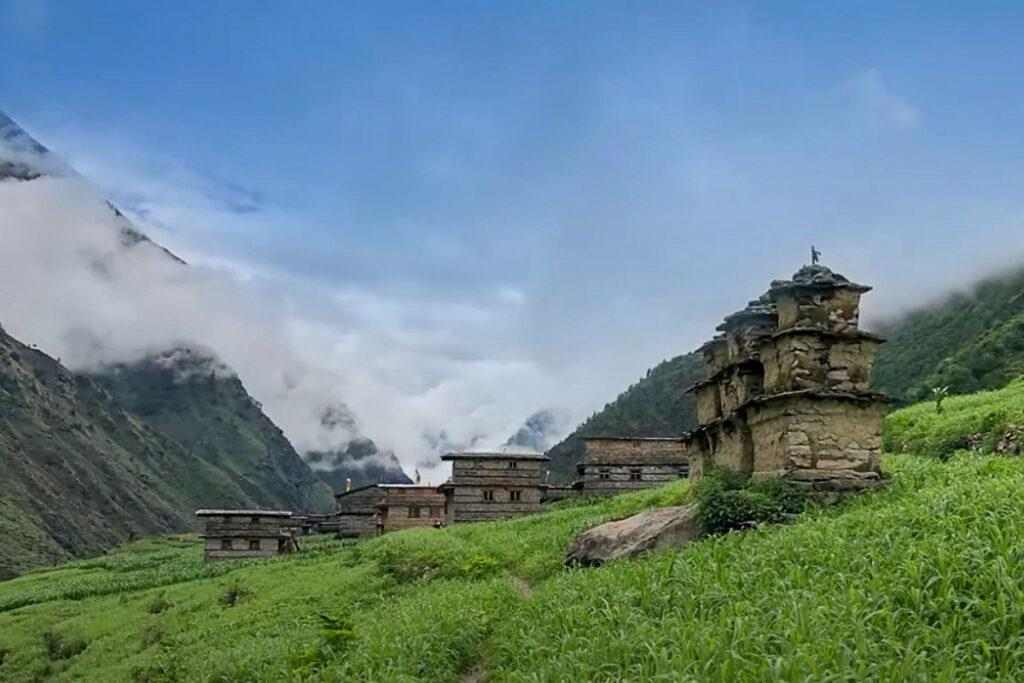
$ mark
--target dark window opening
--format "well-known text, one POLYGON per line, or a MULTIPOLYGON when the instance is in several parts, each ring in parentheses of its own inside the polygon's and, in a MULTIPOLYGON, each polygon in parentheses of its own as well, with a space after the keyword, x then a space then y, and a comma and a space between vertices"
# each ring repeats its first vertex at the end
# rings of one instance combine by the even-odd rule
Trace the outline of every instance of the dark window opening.
POLYGON ((486 501, 493 501, 494 499, 494 492, 489 490, 485 490, 484 492, 483 490, 483 500, 486 501))
POLYGON ((521 501, 521 491, 517 490, 511 490, 510 493, 510 501, 517 502, 521 501))
POLYGON ((642 481, 643 477, 642 470, 639 468, 633 468, 629 470, 629 481, 642 481))
POLYGON ((610 469, 603 468, 598 470, 598 480, 610 480, 610 469))
POLYGON ((415 505, 409 506, 409 511, 408 516, 411 518, 420 518, 420 507, 415 505))
POLYGON ((518 465, 519 464, 515 461, 509 461, 508 466, 509 469, 517 469, 518 465))
POLYGON ((230 539, 221 539, 221 550, 228 550, 232 549, 232 543, 230 539))
POLYGON ((260 550, 260 541, 258 540, 250 540, 249 543, 249 550, 260 550))
POLYGON ((260 518, 256 516, 252 516, 250 519, 250 523, 254 524, 258 524, 260 520, 260 518))

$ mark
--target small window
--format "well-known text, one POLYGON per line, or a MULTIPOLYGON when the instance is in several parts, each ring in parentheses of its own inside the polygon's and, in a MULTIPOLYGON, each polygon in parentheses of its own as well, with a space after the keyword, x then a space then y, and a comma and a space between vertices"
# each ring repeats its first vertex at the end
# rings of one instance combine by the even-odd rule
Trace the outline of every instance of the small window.
POLYGON ((231 539, 221 539, 221 550, 228 550, 232 549, 232 544, 231 539))
POLYGON ((600 468, 598 471, 598 480, 610 480, 610 469, 606 468, 600 468))
POLYGON ((483 493, 483 501, 494 501, 494 492, 490 490, 484 490, 483 493))
POLYGON ((250 519, 250 523, 254 524, 258 524, 260 522, 260 518, 257 516, 252 516, 250 519))
POLYGON ((409 511, 408 516, 411 518, 420 518, 420 507, 415 505, 409 506, 409 511))
POLYGON ((510 496, 510 502, 517 502, 521 501, 521 491, 517 490, 513 490, 509 492, 510 496))
POLYGON ((519 464, 515 461, 509 461, 508 464, 508 468, 511 469, 517 469, 518 465, 519 464))
POLYGON ((629 481, 642 481, 643 477, 642 470, 641 468, 631 468, 629 471, 629 481))
POLYGON ((260 550, 260 541, 258 540, 250 540, 249 543, 249 550, 260 550))

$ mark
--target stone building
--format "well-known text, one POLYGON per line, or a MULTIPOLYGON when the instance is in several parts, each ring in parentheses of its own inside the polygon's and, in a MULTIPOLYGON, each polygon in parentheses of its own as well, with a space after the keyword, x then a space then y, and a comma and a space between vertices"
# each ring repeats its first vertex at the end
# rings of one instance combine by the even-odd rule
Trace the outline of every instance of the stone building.
POLYGON ((583 496, 611 496, 630 491, 654 487, 688 475, 688 461, 686 438, 599 437, 584 438, 584 458, 576 467, 580 476, 575 485, 583 496))
POLYGON ((339 537, 356 537, 376 535, 415 526, 432 526, 444 520, 445 496, 434 487, 430 486, 395 484, 373 484, 335 494, 336 510, 331 519, 339 537))
POLYGON ((287 511, 249 510, 218 510, 202 509, 195 514, 203 523, 204 528, 200 537, 204 539, 205 560, 236 559, 271 556, 290 553, 298 548, 293 533, 292 513, 287 511))
POLYGON ((452 477, 438 488, 446 495, 446 523, 453 523, 500 519, 539 512, 545 489, 542 468, 548 457, 536 452, 510 451, 506 452, 473 452, 451 453, 442 456, 442 460, 452 462, 452 477))
POLYGON ((344 538, 348 538, 374 535, 377 530, 377 511, 376 506, 380 499, 380 492, 377 484, 371 484, 335 494, 335 514, 331 517, 337 528, 337 536, 344 538))
POLYGON ((377 534, 419 526, 435 526, 443 522, 446 499, 445 494, 439 491, 436 487, 411 484, 407 485, 397 484, 385 485, 377 485, 380 490, 380 498, 377 503, 377 534))
POLYGON ((871 370, 876 350, 885 339, 858 329, 860 296, 871 288, 853 282, 821 265, 803 266, 790 280, 773 281, 768 292, 739 312, 729 315, 716 329, 721 333, 701 347, 707 368, 707 377, 693 386, 700 426, 688 436, 691 479, 698 479, 709 462, 751 475, 782 475, 824 494, 870 488, 885 481, 879 467, 884 397, 871 390, 871 370))

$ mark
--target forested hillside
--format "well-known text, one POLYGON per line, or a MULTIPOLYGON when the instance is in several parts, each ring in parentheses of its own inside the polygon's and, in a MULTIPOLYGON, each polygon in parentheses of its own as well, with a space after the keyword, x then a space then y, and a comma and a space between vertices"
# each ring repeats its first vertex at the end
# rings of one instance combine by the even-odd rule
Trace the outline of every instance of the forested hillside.
POLYGON ((663 362, 648 371, 646 376, 630 387, 600 411, 587 419, 570 435, 548 451, 553 481, 571 481, 575 474, 575 464, 582 458, 583 444, 579 437, 607 435, 636 436, 676 436, 696 426, 696 409, 692 396, 685 393, 685 389, 703 377, 704 369, 703 362, 698 354, 688 353, 663 362))
MULTIPOLYGON (((1024 373, 1024 268, 992 276, 967 289, 881 325, 878 330, 888 338, 879 353, 874 370, 874 387, 904 403, 920 400, 930 395, 932 387, 948 386, 951 395, 1001 387, 1024 373)), ((581 436, 604 435, 641 436, 675 436, 696 425, 695 406, 684 390, 703 375, 701 360, 692 352, 663 362, 585 422, 550 451, 553 475, 563 482, 574 477, 574 465, 582 456, 581 436)))
POLYGON ((950 296, 933 305, 914 311, 879 328, 889 340, 882 348, 875 366, 874 380, 877 388, 903 401, 921 400, 930 394, 933 387, 948 385, 950 393, 957 394, 1001 387, 1024 372, 1024 268, 1002 273, 979 282, 965 291, 950 296))

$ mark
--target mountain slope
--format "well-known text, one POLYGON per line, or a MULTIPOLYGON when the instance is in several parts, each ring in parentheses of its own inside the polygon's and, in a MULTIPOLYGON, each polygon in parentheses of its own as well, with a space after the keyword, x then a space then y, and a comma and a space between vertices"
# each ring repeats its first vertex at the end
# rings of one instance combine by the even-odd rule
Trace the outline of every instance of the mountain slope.
MULTIPOLYGON (((89 376, 109 392, 121 406, 137 415, 151 427, 168 435, 197 457, 231 476, 236 499, 241 498, 247 506, 280 508, 299 511, 327 512, 333 507, 332 491, 318 480, 278 427, 265 416, 259 404, 247 393, 239 378, 208 355, 188 349, 157 354, 136 363, 116 365, 89 376)), ((205 504, 217 505, 216 497, 211 497, 205 504)))
POLYGON ((696 426, 696 410, 693 397, 685 393, 685 389, 703 377, 704 368, 702 359, 696 353, 688 353, 663 362, 648 371, 645 376, 584 422, 571 434, 548 451, 553 481, 570 482, 575 474, 575 466, 582 458, 583 444, 579 437, 596 436, 633 436, 654 437, 677 436, 696 426))
POLYGON ((1024 372, 1024 267, 981 280, 964 292, 955 294, 880 327, 880 332, 890 340, 881 348, 874 372, 874 381, 877 388, 903 401, 918 401, 930 395, 932 387, 949 385, 950 393, 958 394, 1001 387, 1024 372))
POLYGON ((88 378, 77 376, 46 355, 15 340, 0 329, 0 472, 0 538, 0 577, 7 577, 29 568, 100 552, 132 537, 192 528, 192 512, 202 503, 216 500, 228 505, 246 502, 233 488, 230 476, 197 458, 174 441, 123 410, 108 393, 88 378))

